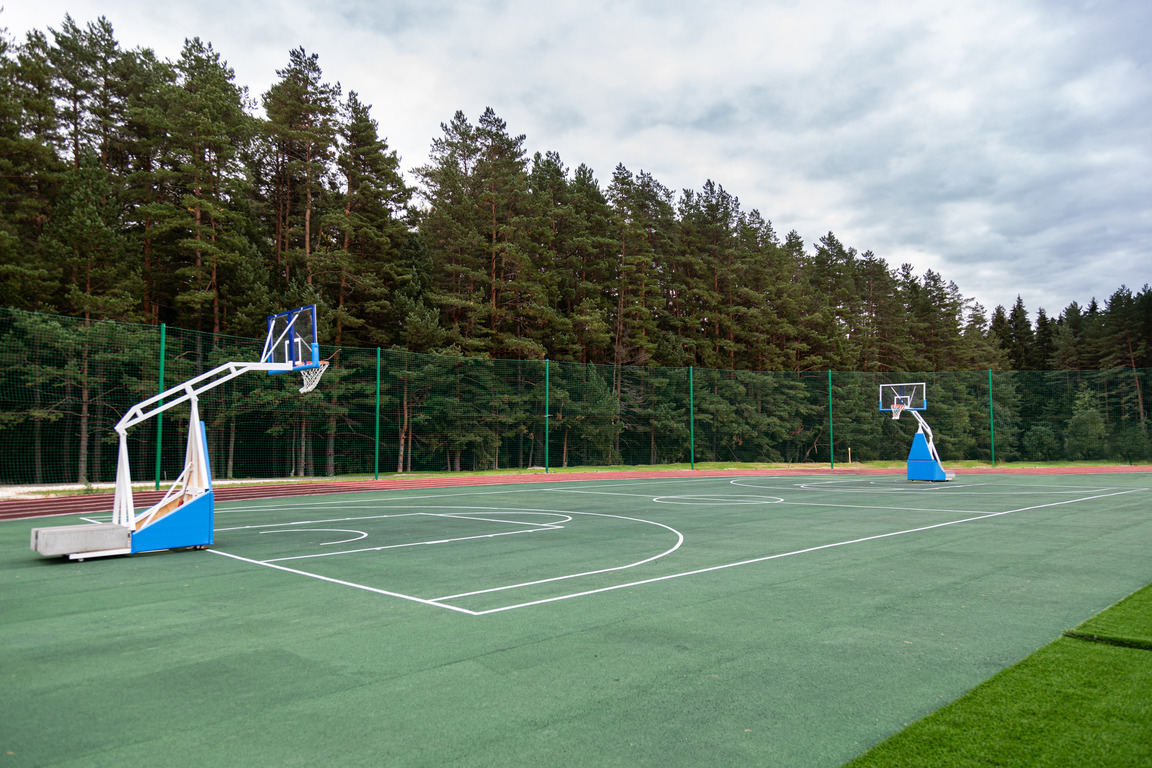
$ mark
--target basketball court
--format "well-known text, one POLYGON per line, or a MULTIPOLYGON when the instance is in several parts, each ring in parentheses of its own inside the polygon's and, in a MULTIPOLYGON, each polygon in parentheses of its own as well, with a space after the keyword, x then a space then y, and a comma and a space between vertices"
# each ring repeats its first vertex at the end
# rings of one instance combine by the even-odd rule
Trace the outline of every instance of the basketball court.
POLYGON ((246 372, 300 373, 303 393, 316 386, 327 365, 319 356, 315 306, 270 316, 260 359, 226 363, 131 407, 118 424, 119 460, 115 496, 108 510, 54 518, 36 528, 21 520, 0 521, 0 656, 5 687, 0 747, 3 765, 87 764, 248 765, 755 765, 834 766, 842 764, 1148 583, 1152 479, 1146 474, 1061 475, 960 474, 945 470, 928 422, 925 383, 881 384, 880 415, 916 421, 906 475, 673 474, 480 486, 430 487, 235 501, 216 499, 198 396, 246 372), (184 470, 154 504, 136 509, 126 432, 169 409, 187 404, 189 413, 184 470))
POLYGON ((679 579, 702 579, 729 569, 770 571, 786 558, 819 560, 835 548, 858 548, 862 554, 896 537, 945 537, 957 526, 994 528, 1010 515, 1078 512, 1144 493, 1143 489, 1098 483, 1002 481, 988 477, 939 486, 915 486, 897 477, 846 479, 812 478, 608 482, 525 489, 433 492, 237 505, 218 515, 216 555, 431 607, 479 615, 639 588, 679 579), (390 567, 376 570, 382 560, 390 567))
MULTIPOLYGON (((660 478, 391 491, 216 504, 212 548, 74 562, 39 557, 27 549, 29 521, 0 522, 0 572, 7 582, 0 631, 7 691, 0 746, 14 766, 72 761, 129 764, 162 752, 175 764, 315 762, 426 765, 537 765, 557 760, 585 765, 841 764, 1147 583, 1152 479, 1147 475, 960 475, 948 483, 916 483, 899 476, 660 478)), ((54 518, 49 525, 105 524, 108 514, 54 518)))

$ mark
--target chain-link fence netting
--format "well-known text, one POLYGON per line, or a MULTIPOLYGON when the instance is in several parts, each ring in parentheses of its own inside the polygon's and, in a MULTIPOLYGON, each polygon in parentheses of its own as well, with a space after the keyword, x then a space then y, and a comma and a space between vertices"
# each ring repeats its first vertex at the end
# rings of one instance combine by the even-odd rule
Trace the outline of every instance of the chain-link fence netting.
MULTIPOLYGON (((894 420, 877 411, 879 383, 926 382, 929 420, 943 461, 1141 461, 1149 458, 1145 401, 1149 370, 911 372, 895 374, 826 371, 772 372, 598 365, 551 361, 497 360, 321 345, 321 356, 331 363, 317 390, 301 395, 299 375, 254 373, 230 380, 199 398, 216 478, 276 478, 436 471, 717 462, 838 463, 904 459, 917 424, 911 419, 894 420)), ((116 423, 130 406, 228 361, 257 361, 262 341, 153 326, 102 322, 0 309, 0 433, 5 461, 0 466, 1 484, 111 483, 116 470, 116 423)), ((137 482, 173 480, 182 467, 189 409, 177 406, 128 432, 133 477, 137 482)))

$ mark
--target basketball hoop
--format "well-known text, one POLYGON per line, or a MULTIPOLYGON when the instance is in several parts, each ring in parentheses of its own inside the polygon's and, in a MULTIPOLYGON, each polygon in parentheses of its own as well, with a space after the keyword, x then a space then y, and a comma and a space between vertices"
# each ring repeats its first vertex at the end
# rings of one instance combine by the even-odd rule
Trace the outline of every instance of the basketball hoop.
POLYGON ((898 420, 906 406, 901 403, 893 403, 891 407, 892 420, 898 420))
POLYGON ((303 381, 303 385, 299 390, 300 393, 306 393, 311 391, 316 388, 320 379, 326 370, 329 364, 327 361, 319 361, 318 367, 306 369, 300 371, 303 381))

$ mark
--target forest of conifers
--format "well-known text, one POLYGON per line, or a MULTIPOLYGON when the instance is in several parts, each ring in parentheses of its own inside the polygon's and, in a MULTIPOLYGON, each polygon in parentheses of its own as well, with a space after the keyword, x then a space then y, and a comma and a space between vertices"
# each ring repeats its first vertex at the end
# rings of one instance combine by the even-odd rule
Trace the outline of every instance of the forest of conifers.
MULTIPOLYGON (((1142 371, 1152 367, 1152 291, 1119 286, 1111 296, 1066 306, 1055 316, 1038 307, 1034 323, 1022 301, 988 312, 941 274, 891 266, 871 251, 860 252, 828 233, 810 245, 795 230, 781 237, 768 219, 713 182, 675 194, 650 174, 618 165, 605 185, 583 163, 572 169, 553 151, 532 154, 491 108, 474 121, 459 111, 440 127, 424 163, 404 170, 367 104, 324 77, 317 55, 290 50, 274 85, 256 96, 236 81, 222 54, 200 39, 187 41, 177 61, 162 60, 149 49, 124 50, 106 18, 80 24, 67 16, 58 27, 0 41, 0 306, 50 315, 187 329, 208 339, 261 334, 264 316, 288 307, 317 304, 323 342, 342 347, 513 361, 549 361, 597 366, 694 368, 803 374, 832 370, 884 375, 912 371, 1033 371, 1066 372, 1128 371, 1128 382, 1098 405, 1112 436, 1146 430, 1142 371)), ((1058 446, 1071 411, 1063 412, 1051 426, 1058 446)), ((490 465, 489 454, 472 452, 473 464, 490 465)), ((408 463, 421 444, 409 437, 408 463)), ((302 447, 291 471, 307 464, 302 447)), ((1058 397, 1067 409, 1078 394, 1058 397)))

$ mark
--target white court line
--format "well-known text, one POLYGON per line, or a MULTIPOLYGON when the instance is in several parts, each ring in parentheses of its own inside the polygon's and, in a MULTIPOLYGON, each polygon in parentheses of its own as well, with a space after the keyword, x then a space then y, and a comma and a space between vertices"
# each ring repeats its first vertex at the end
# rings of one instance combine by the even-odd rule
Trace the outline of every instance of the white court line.
MULTIPOLYGON (((261 562, 277 562, 317 558, 420 546, 490 538, 507 535, 555 530, 565 527, 558 523, 538 523, 525 521, 487 518, 471 515, 434 512, 410 512, 399 515, 386 515, 357 518, 358 520, 375 519, 388 519, 396 517, 440 517, 498 523, 509 525, 532 526, 528 529, 413 542, 355 549, 267 559, 261 562)), ((573 518, 568 514, 563 512, 491 507, 450 507, 439 505, 430 507, 408 507, 415 509, 433 509, 437 510, 452 509, 466 510, 470 509, 525 514, 546 515, 561 518, 561 522, 570 522, 573 518)), ((284 527, 263 525, 254 527, 284 527)), ((319 530, 306 528, 300 530, 319 530)))
MULTIPOLYGON (((273 523, 223 528, 215 528, 215 532, 223 532, 273 527, 298 526, 362 521, 403 517, 435 515, 436 513, 421 511, 398 514, 366 515, 361 516, 281 523, 273 523)), ((454 509, 469 510, 467 509, 514 512, 520 514, 531 514, 546 515, 564 518, 561 522, 567 522, 571 520, 564 511, 492 507, 475 507, 469 506, 455 507, 440 505, 425 506, 405 505, 395 509, 433 510, 454 509)), ((506 520, 500 521, 515 524, 546 526, 554 524, 544 523, 532 523, 506 520)))
POLYGON ((605 573, 631 568, 651 562, 666 556, 680 548, 684 541, 684 535, 670 526, 661 523, 616 515, 597 513, 577 513, 585 515, 599 517, 606 517, 651 524, 667 529, 676 535, 677 541, 672 547, 663 552, 640 561, 624 565, 521 583, 463 593, 436 598, 436 600, 446 600, 531 586, 552 582, 605 573))
POLYGON ((274 528, 290 526, 299 526, 351 522, 357 522, 369 520, 416 516, 423 514, 419 512, 410 512, 401 514, 377 515, 334 518, 316 520, 296 521, 284 523, 273 523, 227 527, 223 528, 218 527, 213 530, 217 533, 247 530, 253 530, 263 528, 274 528))
POLYGON ((560 493, 583 494, 590 495, 617 496, 641 498, 651 499, 656 498, 650 493, 641 494, 637 493, 605 492, 594 490, 562 489, 545 489, 553 492, 560 493))
MULTIPOLYGON (((637 562, 597 570, 493 588, 427 600, 376 589, 281 566, 274 564, 282 561, 320 557, 338 554, 372 551, 483 538, 520 533, 528 533, 562 529, 564 526, 552 525, 528 530, 514 531, 429 542, 418 542, 347 551, 261 560, 246 558, 214 549, 212 551, 254 564, 267 566, 336 583, 344 584, 383 594, 394 594, 411 599, 440 606, 443 600, 512 589, 631 568, 665 557, 678 549, 684 542, 684 535, 668 525, 652 521, 611 514, 571 512, 571 514, 610 518, 653 525, 669 530, 678 537, 676 543, 666 551, 637 562)), ((474 615, 478 614, 464 609, 455 609, 474 615)))
POLYGON ((829 507, 840 509, 859 510, 875 510, 905 512, 925 512, 951 514, 978 515, 989 515, 1002 514, 995 512, 986 512, 982 510, 939 509, 925 508, 847 504, 839 504, 793 501, 785 501, 784 504, 791 506, 829 507))
MULTIPOLYGON (((792 501, 767 496, 758 498, 771 499, 775 501, 763 503, 781 503, 786 505, 803 506, 824 506, 842 509, 863 509, 898 511, 962 514, 993 514, 978 510, 960 510, 859 505, 831 504, 792 501)), ((604 493, 593 490, 571 490, 565 492, 595 495, 618 496, 634 496, 651 499, 655 502, 659 499, 676 498, 667 496, 653 497, 649 495, 613 493, 604 493)), ((735 481, 731 481, 732 485, 760 490, 786 490, 797 491, 796 487, 774 488, 763 486, 741 485, 735 481)), ((749 504, 749 502, 738 500, 749 498, 750 495, 735 495, 731 497, 735 503, 749 504)), ((722 496, 709 494, 718 500, 709 502, 697 502, 702 505, 725 503, 719 500, 722 496)))
MULTIPOLYGON (((385 498, 372 502, 372 506, 363 508, 379 508, 380 503, 390 503, 398 501, 424 500, 442 498, 454 498, 470 496, 499 495, 514 493, 529 493, 553 491, 576 492, 571 488, 544 486, 535 486, 531 484, 524 484, 513 487, 501 486, 504 490, 490 491, 466 491, 423 495, 403 496, 385 498)), ((361 505, 351 505, 345 501, 311 501, 298 504, 271 504, 256 506, 239 506, 222 511, 229 513, 244 511, 282 510, 297 506, 306 508, 335 505, 358 509, 361 505)), ((596 486, 600 488, 625 487, 661 482, 696 483, 726 479, 723 477, 703 477, 699 478, 657 478, 625 482, 596 486)), ((350 494, 377 493, 390 493, 394 491, 349 491, 350 494)), ((313 499, 318 497, 282 497, 281 502, 293 499, 313 499)), ((243 501, 221 502, 230 506, 247 504, 243 501)), ((604 482, 602 481, 573 481, 577 482, 604 482)), ((492 486, 473 486, 478 488, 492 486)), ((406 489, 395 489, 401 491, 406 489)))
MULTIPOLYGON (((564 526, 560 524, 548 523, 534 523, 522 521, 500 519, 496 518, 486 518, 472 515, 458 514, 434 513, 422 513, 426 516, 442 517, 487 522, 534 526, 542 528, 563 528, 564 526)), ((565 518, 564 522, 569 522, 573 519, 566 514, 555 513, 565 518)))
POLYGON ((919 532, 1021 512, 1092 500, 1136 492, 1143 489, 1136 489, 1071 500, 1066 500, 1027 507, 910 529, 806 548, 789 552, 755 558, 674 574, 549 598, 474 612, 477 616, 495 613, 638 586, 689 576, 706 573, 834 548, 919 532))
POLYGON ((348 529, 329 529, 307 528, 296 528, 287 530, 260 531, 261 535, 267 534, 286 533, 315 532, 334 532, 358 534, 352 538, 338 541, 326 542, 322 542, 319 546, 328 546, 338 544, 343 544, 362 539, 368 536, 368 532, 348 529))
POLYGON ((1073 486, 1050 484, 1029 485, 1017 483, 995 485, 976 483, 938 483, 931 486, 921 485, 914 486, 898 478, 902 482, 885 485, 861 478, 842 478, 831 480, 808 481, 786 485, 756 485, 753 477, 732 479, 729 483, 738 487, 762 490, 813 490, 832 493, 885 494, 939 493, 949 496, 959 495, 968 496, 993 496, 1100 493, 1112 491, 1116 487, 1082 488, 1073 486), (875 487, 856 487, 832 488, 827 485, 857 483, 875 487), (1001 490, 1008 487, 1018 487, 1024 490, 1014 491, 1001 490), (986 490, 977 493, 963 489, 982 488, 986 490))
POLYGON ((407 548, 430 545, 445 544, 463 541, 494 538, 500 536, 542 532, 562 529, 564 526, 551 526, 524 530, 506 531, 496 533, 405 543, 349 550, 273 558, 256 562, 271 563, 294 560, 310 559, 368 552, 407 548))
POLYGON ((364 585, 295 569, 266 562, 262 562, 214 549, 209 549, 210 552, 254 565, 259 565, 298 575, 304 576, 339 585, 388 596, 446 609, 470 615, 478 615, 476 612, 455 606, 400 593, 371 587, 364 585))
POLYGON ((927 531, 1018 513, 1140 492, 1149 489, 1139 488, 1074 499, 1064 500, 967 518, 822 545, 699 569, 595 589, 479 611, 473 611, 438 601, 443 599, 426 599, 337 579, 266 562, 254 560, 214 549, 208 551, 255 565, 259 565, 340 585, 347 586, 386 596, 394 597, 474 616, 480 616, 645 585, 683 577, 696 575, 774 560, 797 555, 927 531))

